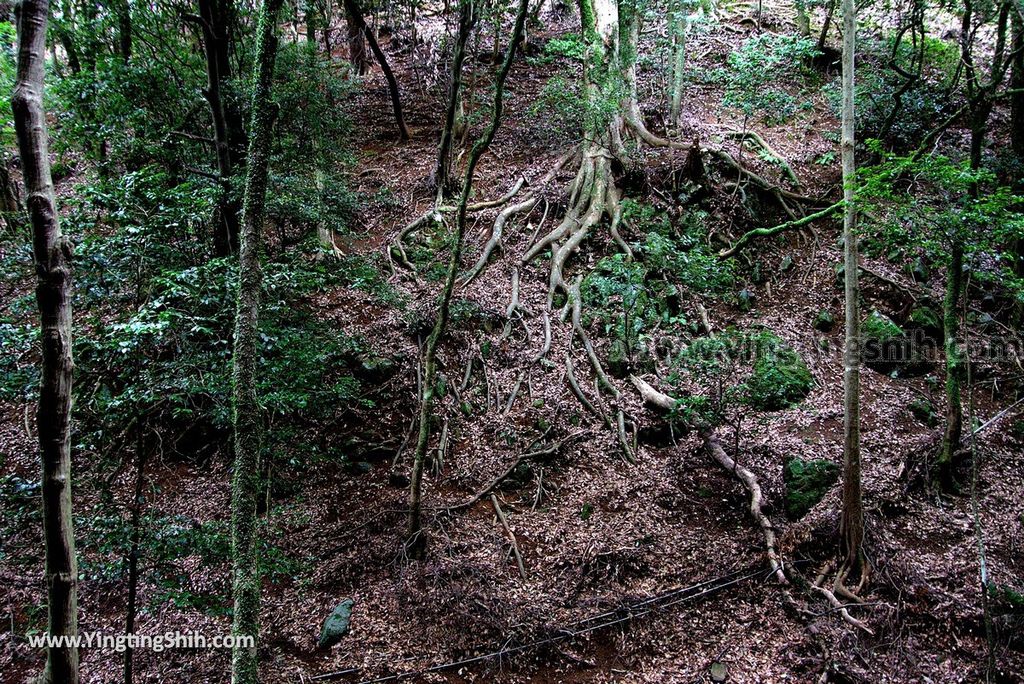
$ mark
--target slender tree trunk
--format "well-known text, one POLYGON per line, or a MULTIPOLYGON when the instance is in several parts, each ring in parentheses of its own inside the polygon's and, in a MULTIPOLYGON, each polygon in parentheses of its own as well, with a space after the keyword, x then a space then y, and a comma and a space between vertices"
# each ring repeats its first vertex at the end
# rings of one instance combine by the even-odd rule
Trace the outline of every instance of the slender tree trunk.
POLYGON ((818 39, 817 48, 818 52, 823 52, 826 46, 827 40, 836 6, 836 0, 829 0, 828 4, 826 8, 826 13, 821 32, 818 39))
POLYGON ((669 29, 672 46, 672 58, 670 104, 670 120, 673 126, 678 126, 681 113, 682 99, 685 77, 686 55, 686 35, 688 28, 688 0, 673 0, 672 7, 669 14, 669 29))
POLYGON ((962 418, 961 377, 963 373, 963 361, 959 344, 959 303, 962 296, 963 282, 963 264, 964 260, 963 245, 959 237, 955 235, 950 251, 950 257, 947 265, 946 290, 943 308, 943 318, 946 384, 946 425, 941 449, 936 465, 936 483, 943 491, 952 491, 956 486, 953 474, 954 464, 954 456, 960 445, 962 434, 962 418))
MULTIPOLYGON (((259 337, 258 329, 262 282, 260 259, 261 233, 264 220, 272 129, 275 107, 271 97, 273 74, 277 43, 277 16, 282 0, 264 0, 259 14, 249 133, 250 137, 240 240, 237 304, 233 356, 233 396, 234 466, 231 507, 234 612, 232 634, 257 639, 259 633, 260 577, 257 550, 256 514, 260 472, 259 458, 262 425, 256 385, 259 337)), ((232 653, 232 684, 256 684, 258 680, 258 654, 255 642, 252 647, 235 646, 232 653)))
MULTIPOLYGON (((37 277, 36 293, 41 322, 41 367, 37 423, 42 471, 42 508, 48 612, 48 632, 52 637, 77 636, 77 568, 72 513, 70 439, 72 376, 71 244, 60 229, 49 162, 46 118, 43 107, 44 73, 48 11, 48 0, 23 0, 16 6, 18 31, 17 71, 12 106, 26 192, 26 203, 33 231, 33 252, 37 277)), ((42 681, 48 684, 77 684, 79 659, 77 646, 49 647, 42 681)))
POLYGON ((236 252, 238 248, 239 220, 239 203, 230 186, 230 179, 233 174, 233 163, 230 138, 222 89, 225 75, 222 71, 227 62, 224 29, 218 0, 198 0, 199 16, 197 20, 202 32, 207 74, 207 86, 203 93, 211 112, 218 173, 221 186, 221 196, 214 217, 214 234, 213 245, 215 255, 223 257, 236 252))
POLYGON ((397 81, 385 55, 379 45, 373 33, 368 26, 356 0, 343 0, 346 11, 356 26, 362 30, 370 47, 382 70, 387 81, 397 127, 399 128, 400 138, 403 141, 409 140, 412 136, 406 125, 403 114, 399 89, 397 81))
POLYGON ((133 30, 130 4, 129 0, 120 0, 117 10, 118 14, 119 48, 122 60, 126 64, 130 61, 133 50, 133 30))
MULTIPOLYGON (((147 456, 143 438, 142 426, 140 424, 136 441, 136 450, 137 470, 131 514, 131 537, 128 561, 128 592, 126 609, 125 636, 135 633, 135 627, 139 573, 138 571, 141 535, 141 517, 143 502, 144 475, 147 456)), ((124 653, 124 684, 132 684, 134 667, 133 649, 129 644, 124 653)))
MULTIPOLYGON (((1019 192, 1024 190, 1024 21, 1018 12, 1012 12, 1012 35, 1011 48, 1013 56, 1010 84, 1011 93, 1011 148, 1015 157, 1015 190, 1019 192)), ((1015 273, 1019 278, 1024 278, 1024 240, 1017 240, 1014 251, 1016 256, 1015 273)), ((1014 306, 1012 322, 1018 328, 1024 320, 1024 303, 1017 301, 1014 306)))
POLYGON ((448 101, 445 120, 439 145, 438 157, 434 173, 434 181, 439 202, 447 194, 450 183, 451 154, 454 127, 461 97, 462 74, 465 55, 465 47, 477 18, 473 0, 462 0, 460 8, 459 30, 454 48, 448 101))
MULTIPOLYGON (((1018 12, 1012 12, 1012 31, 1011 50, 1013 54, 1010 83, 1011 95, 1011 147, 1020 165, 1024 166, 1024 21, 1018 12)), ((1018 175, 1018 183, 1023 179, 1018 175)))
POLYGON ((489 147, 501 122, 505 82, 513 61, 517 45, 522 34, 528 10, 528 0, 519 0, 519 8, 506 54, 496 78, 491 120, 487 128, 470 152, 456 215, 455 240, 443 292, 439 302, 437 319, 428 338, 424 358, 424 378, 419 417, 419 428, 410 483, 408 532, 406 550, 410 557, 419 559, 424 556, 426 546, 422 526, 422 477, 429 440, 433 403, 437 387, 437 372, 436 355, 438 346, 447 326, 455 283, 460 265, 466 226, 467 209, 476 167, 481 157, 489 147))
POLYGON ((860 428, 860 407, 859 398, 861 355, 860 333, 858 241, 856 225, 857 219, 855 189, 855 135, 854 100, 856 32, 856 12, 854 0, 842 0, 843 28, 842 69, 842 124, 841 147, 844 190, 844 241, 845 319, 844 384, 844 461, 841 522, 841 543, 846 571, 861 569, 863 557, 864 517, 861 484, 860 428))

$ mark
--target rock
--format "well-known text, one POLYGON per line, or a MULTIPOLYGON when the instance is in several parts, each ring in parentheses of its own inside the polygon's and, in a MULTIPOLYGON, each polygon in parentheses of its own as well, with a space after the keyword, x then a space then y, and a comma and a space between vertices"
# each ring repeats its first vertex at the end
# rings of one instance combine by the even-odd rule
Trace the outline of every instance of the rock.
POLYGON ((370 382, 378 383, 393 377, 397 370, 397 365, 394 360, 384 357, 371 356, 360 359, 360 366, 356 371, 356 376, 370 382))
POLYGON ((785 497, 786 515, 792 520, 798 520, 807 514, 813 506, 819 502, 838 479, 840 469, 835 463, 822 459, 805 460, 798 458, 791 458, 784 464, 783 475, 786 490, 785 497))
POLYGON ((713 682, 719 683, 727 681, 728 675, 728 669, 726 664, 717 660, 711 666, 709 672, 712 683, 713 682))
POLYGON ((910 313, 907 320, 909 327, 919 328, 929 332, 937 333, 941 334, 942 328, 942 318, 941 313, 936 306, 926 301, 921 301, 910 313))
POLYGON ((779 267, 779 271, 784 273, 792 269, 794 265, 794 260, 792 256, 787 254, 782 260, 779 267))
POLYGON ((626 350, 626 345, 624 341, 620 339, 614 339, 609 349, 607 360, 608 370, 615 378, 623 378, 627 376, 629 372, 629 362, 626 350))
POLYGON ((923 340, 913 339, 898 325, 891 319, 877 310, 872 310, 862 324, 861 329, 863 361, 866 367, 880 373, 889 374, 893 377, 915 377, 927 373, 934 364, 922 355, 926 345, 923 340))
POLYGON ((816 315, 812 323, 813 328, 822 332, 829 332, 835 327, 835 318, 828 310, 822 309, 816 315))
POLYGON ((389 476, 389 483, 392 487, 399 488, 404 488, 409 486, 410 480, 408 476, 399 472, 392 472, 389 476))
POLYGON ((323 625, 318 643, 318 648, 323 649, 329 648, 341 640, 349 630, 354 601, 352 599, 346 598, 339 603, 325 620, 323 625))

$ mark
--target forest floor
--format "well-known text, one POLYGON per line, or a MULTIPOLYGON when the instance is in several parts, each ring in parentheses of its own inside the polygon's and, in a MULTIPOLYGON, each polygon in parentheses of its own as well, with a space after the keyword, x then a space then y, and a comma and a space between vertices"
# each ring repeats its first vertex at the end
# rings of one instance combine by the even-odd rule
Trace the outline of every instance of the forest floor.
MULTIPOLYGON (((395 681, 404 673, 413 681, 580 682, 711 682, 711 665, 722 663, 731 682, 815 682, 827 670, 839 682, 963 682, 984 680, 986 649, 976 534, 970 493, 940 499, 912 483, 923 456, 936 447, 938 432, 913 418, 907 406, 925 396, 942 406, 942 392, 923 377, 900 379, 868 370, 862 374, 864 485, 872 579, 858 612, 875 634, 860 633, 804 588, 791 588, 812 614, 788 610, 781 587, 765 571, 764 540, 749 515, 747 491, 705 453, 696 434, 641 442, 635 465, 624 462, 613 431, 586 415, 567 387, 563 364, 533 364, 541 345, 548 276, 544 260, 525 266, 520 277, 524 324, 501 338, 513 270, 542 218, 539 210, 508 229, 503 251, 472 284, 455 292, 480 312, 455 325, 441 347, 441 371, 454 386, 477 355, 485 359, 485 374, 476 366, 467 387, 439 402, 450 439, 444 462, 425 482, 428 560, 413 563, 401 556, 407 493, 399 473, 408 469, 408 447, 391 467, 415 411, 419 337, 409 315, 357 289, 321 293, 316 305, 339 329, 371 341, 377 354, 398 361, 401 371, 373 390, 374 408, 358 409, 331 428, 339 436, 368 435, 372 446, 352 447, 355 468, 319 463, 267 524, 268 542, 302 563, 298 571, 265 585, 261 626, 264 682, 395 681), (545 436, 562 444, 554 455, 497 494, 523 557, 523 580, 489 498, 453 511, 545 436), (316 649, 322 620, 346 596, 355 602, 350 634, 329 651, 316 649), (671 592, 721 578, 733 582, 701 597, 671 592), (661 595, 690 597, 647 611, 636 604, 661 595), (527 377, 509 411, 504 407, 523 371, 527 377), (486 656, 430 674, 431 667, 486 656)), ((837 486, 800 522, 785 522, 783 464, 791 456, 842 463, 842 325, 825 334, 811 327, 820 310, 842 317, 842 292, 836 280, 838 222, 825 220, 816 229, 758 243, 754 257, 741 265, 741 281, 755 298, 750 310, 709 297, 703 301, 714 330, 765 325, 802 354, 815 378, 811 395, 794 409, 748 416, 737 434, 722 435, 728 450, 758 477, 786 560, 811 577, 833 548, 839 503, 837 486), (751 277, 755 259, 764 277, 751 277)), ((384 80, 374 68, 349 106, 359 142, 352 189, 388 200, 363 213, 361 231, 338 244, 347 253, 382 254, 400 228, 429 208, 440 110, 436 92, 419 86, 407 56, 393 54, 415 139, 397 142, 384 80)), ((477 173, 476 198, 501 197, 520 175, 535 183, 573 145, 530 106, 548 80, 567 67, 559 61, 516 62, 510 77, 505 121, 477 173)), ((1005 420, 979 434, 978 509, 992 582, 1020 588, 1024 577, 1020 496, 1024 488, 1024 450, 1005 420)), ((777 126, 751 125, 792 164, 809 196, 839 197, 838 122, 819 90, 793 121, 777 126)), ((162 508, 201 519, 226 519, 230 477, 225 462, 167 463, 152 466, 162 508)), ((136 652, 138 681, 227 681, 229 655, 223 651, 136 652)), ((687 88, 680 139, 725 147, 722 133, 743 123, 720 106, 721 86, 697 83, 687 88)), ((116 633, 122 628, 123 587, 95 587, 84 581, 81 599, 81 628, 116 633)), ((189 629, 215 634, 229 630, 227 617, 166 604, 139 617, 138 632, 189 629)), ((689 50, 702 65, 724 64, 726 54, 757 29, 749 22, 725 21, 693 39, 689 50)), ((21 407, 8 406, 0 428, 7 469, 29 477, 37 471, 21 407)), ((636 198, 658 196, 687 161, 684 151, 643 150, 645 180, 626 190, 636 198)), ((571 345, 570 325, 553 319, 550 360, 574 359, 581 386, 593 395, 593 374, 582 350, 571 345)), ((737 237, 751 224, 731 193, 715 189, 706 201, 718 231, 737 237)), ((878 277, 864 277, 865 307, 905 316, 907 293, 878 277)), ((1000 681, 1023 681, 1024 657, 1012 633, 998 631, 995 652, 1000 681)), ((390 280, 417 312, 430 305, 439 283, 399 269, 390 280)), ((85 682, 119 682, 121 661, 110 653, 91 649, 83 654, 85 682)), ((976 385, 973 408, 982 423, 1010 403, 1005 386, 991 382, 976 385)), ((569 265, 576 273, 616 250, 611 238, 598 231, 569 265)), ((226 567, 204 567, 198 556, 187 562, 190 587, 226 586, 226 567)), ((473 215, 466 264, 474 262, 497 212, 473 215)), ((22 681, 40 663, 12 650, 0 681, 22 681)), ((622 381, 627 412, 653 432, 660 421, 622 381)), ((39 584, 18 577, 7 597, 12 606, 39 600, 39 584)), ((899 283, 909 282, 900 270, 881 258, 864 261, 869 269, 899 283)), ((551 18, 536 44, 576 28, 572 17, 551 18)), ((572 179, 571 167, 552 185, 549 224, 558 218, 557 188, 572 179)), ((132 496, 132 472, 115 481, 121 505, 132 496)), ((766 175, 776 171, 747 151, 744 161, 766 175)), ((651 115, 664 108, 656 101, 644 101, 651 115)), ((103 506, 82 493, 85 508, 103 506)), ((709 163, 712 179, 728 173, 709 163)), ((1000 378, 1006 369, 987 370, 987 378, 1000 378)), ((762 30, 791 30, 765 21, 762 30)), ((143 584, 143 602, 157 590, 143 584)), ((471 57, 472 69, 491 68, 471 57)), ((603 354, 608 341, 594 336, 603 354)))

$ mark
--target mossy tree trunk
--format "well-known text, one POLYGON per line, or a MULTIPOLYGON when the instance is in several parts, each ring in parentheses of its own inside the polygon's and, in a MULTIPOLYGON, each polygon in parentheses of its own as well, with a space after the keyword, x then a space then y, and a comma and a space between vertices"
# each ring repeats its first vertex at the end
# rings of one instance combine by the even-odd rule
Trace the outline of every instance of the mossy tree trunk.
POLYGON ((856 173, 855 152, 855 113, 854 106, 856 31, 856 11, 854 0, 842 0, 843 19, 841 144, 844 205, 844 287, 845 309, 844 392, 844 460, 841 521, 840 526, 844 571, 863 571, 864 565, 863 541, 864 537, 864 518, 861 478, 860 427, 860 405, 859 401, 861 354, 859 299, 859 280, 857 218, 855 190, 856 173))
MULTIPOLYGON (((49 6, 47 0, 23 0, 16 5, 18 36, 17 67, 12 106, 26 192, 26 204, 32 228, 33 253, 37 278, 36 293, 41 323, 41 352, 40 387, 36 421, 41 459, 42 516, 48 612, 47 632, 53 637, 77 637, 77 590, 78 574, 72 514, 70 439, 72 374, 71 244, 60 230, 49 161, 46 118, 43 106, 45 47, 49 6)), ((79 680, 79 655, 76 645, 49 646, 42 681, 46 684, 76 684, 79 680)))
POLYGON ((954 456, 960 445, 962 434, 962 422, 961 379, 964 371, 962 354, 959 343, 960 326, 959 315, 959 305, 963 288, 963 266, 964 260, 963 243, 958 237, 954 237, 947 266, 946 289, 943 305, 943 324, 946 382, 946 424, 941 448, 936 464, 936 483, 942 490, 949 491, 955 488, 954 469, 954 456))
POLYGON ((427 341, 424 356, 424 380, 418 420, 418 432, 410 483, 408 527, 405 552, 412 558, 421 559, 425 555, 426 542, 422 527, 422 479, 431 431, 432 408, 437 391, 437 349, 447 327, 454 288, 460 266, 467 220, 467 210, 476 167, 481 157, 489 147, 500 125, 503 111, 504 88, 524 26, 528 11, 528 0, 519 0, 519 8, 504 60, 496 77, 491 117, 488 127, 474 145, 470 153, 456 213, 455 236, 444 286, 438 307, 437 317, 427 341))
MULTIPOLYGON (((259 337, 258 328, 262 281, 260 261, 261 232, 264 219, 272 128, 275 110, 271 92, 277 41, 277 16, 282 0, 264 0, 258 19, 256 54, 253 83, 248 160, 243 203, 243 217, 240 235, 238 287, 233 356, 233 395, 234 465, 231 500, 233 583, 234 606, 232 632, 236 636, 245 635, 257 639, 259 631, 260 577, 257 552, 256 513, 260 469, 259 460, 262 425, 256 385, 259 337)), ((235 646, 232 653, 232 684, 256 684, 259 678, 256 641, 251 647, 235 646)))

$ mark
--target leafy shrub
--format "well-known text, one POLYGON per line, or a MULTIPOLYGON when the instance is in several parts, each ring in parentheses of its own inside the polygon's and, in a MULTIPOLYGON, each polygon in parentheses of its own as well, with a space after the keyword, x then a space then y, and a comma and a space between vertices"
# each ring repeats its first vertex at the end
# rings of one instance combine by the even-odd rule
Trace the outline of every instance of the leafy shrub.
POLYGON ((800 108, 810 104, 800 102, 796 97, 779 86, 785 83, 800 82, 804 74, 806 62, 817 53, 815 41, 797 36, 765 33, 749 39, 727 57, 727 69, 719 69, 712 73, 712 79, 725 85, 724 105, 740 110, 745 117, 763 116, 767 123, 778 124, 790 119, 800 108))

